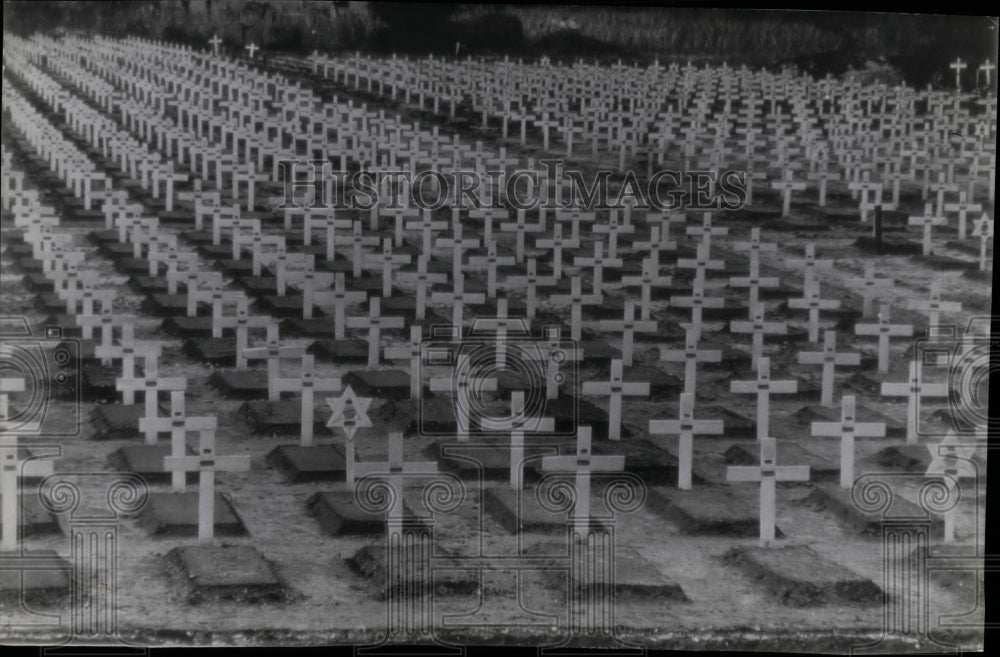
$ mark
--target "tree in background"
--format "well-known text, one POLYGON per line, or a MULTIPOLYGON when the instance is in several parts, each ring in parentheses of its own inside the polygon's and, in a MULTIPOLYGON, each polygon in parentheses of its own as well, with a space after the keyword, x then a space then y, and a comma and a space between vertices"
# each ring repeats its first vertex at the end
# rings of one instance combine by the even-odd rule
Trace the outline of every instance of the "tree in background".
POLYGON ((386 52, 436 53, 441 54, 453 52, 456 40, 462 39, 451 20, 458 6, 450 3, 372 2, 368 4, 372 15, 380 25, 371 35, 370 44, 372 50, 386 52))

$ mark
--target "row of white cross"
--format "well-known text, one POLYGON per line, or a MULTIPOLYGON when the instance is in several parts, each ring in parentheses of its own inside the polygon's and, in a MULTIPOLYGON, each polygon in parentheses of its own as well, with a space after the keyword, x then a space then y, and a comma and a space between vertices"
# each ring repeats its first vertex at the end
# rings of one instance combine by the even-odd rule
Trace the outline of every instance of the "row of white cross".
MULTIPOLYGON (((916 179, 918 159, 923 163, 923 193, 926 199, 929 169, 945 165, 946 182, 951 185, 956 164, 971 161, 972 179, 978 175, 983 157, 988 158, 987 169, 995 172, 995 98, 982 100, 927 91, 915 93, 903 86, 893 90, 828 79, 815 81, 807 77, 708 68, 704 69, 650 66, 649 70, 596 68, 580 65, 561 67, 426 60, 381 60, 359 56, 332 63, 334 80, 360 88, 363 77, 381 93, 395 97, 401 87, 408 95, 410 80, 435 79, 428 89, 446 87, 445 98, 457 94, 470 102, 474 111, 482 111, 484 129, 489 120, 500 121, 504 139, 510 117, 521 121, 522 143, 528 121, 543 132, 543 149, 550 150, 549 129, 557 126, 564 135, 566 156, 572 156, 573 135, 593 136, 595 158, 602 125, 617 138, 608 137, 609 145, 620 144, 619 169, 625 170, 625 150, 652 149, 661 164, 668 144, 684 140, 684 159, 715 170, 724 163, 735 166, 725 139, 733 132, 744 136, 748 193, 755 177, 754 152, 778 156, 775 166, 783 172, 772 186, 784 193, 785 215, 790 194, 804 184, 789 179, 797 165, 787 157, 802 150, 791 146, 785 133, 789 125, 799 124, 798 137, 810 162, 810 178, 820 181, 819 206, 825 206, 825 184, 840 176, 827 168, 827 157, 832 154, 846 170, 854 198, 862 175, 883 168, 884 181, 864 180, 869 186, 893 184, 893 200, 898 202, 898 181, 916 179), (701 135, 716 131, 704 160, 694 153, 701 135), (771 105, 764 130, 753 126, 763 106, 771 105), (914 112, 917 101, 927 102, 932 122, 914 112), (974 120, 962 103, 982 104, 984 111, 974 120), (824 143, 815 118, 825 123, 829 146, 824 143), (725 107, 710 117, 713 97, 725 107), (793 116, 781 115, 784 103, 791 107, 793 116), (762 136, 772 141, 766 147, 757 149, 762 136), (737 101, 743 106, 737 114, 731 108, 737 101), (675 125, 682 130, 680 137, 674 133, 675 125)), ((993 173, 986 173, 990 201, 994 199, 993 173)), ((976 194, 975 183, 970 179, 969 203, 976 194)), ((312 57, 314 71, 324 58, 312 57)), ((416 107, 423 108, 423 91, 416 107)))

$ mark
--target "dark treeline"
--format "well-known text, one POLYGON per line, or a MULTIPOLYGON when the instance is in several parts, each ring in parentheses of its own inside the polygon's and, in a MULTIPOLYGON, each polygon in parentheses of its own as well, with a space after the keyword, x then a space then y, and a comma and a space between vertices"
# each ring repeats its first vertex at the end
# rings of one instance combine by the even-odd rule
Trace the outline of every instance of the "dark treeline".
POLYGON ((642 62, 691 58, 768 67, 792 65, 818 76, 875 66, 890 67, 911 85, 951 85, 953 78, 947 64, 958 56, 971 63, 966 75, 970 86, 980 62, 997 58, 997 20, 983 17, 813 11, 758 11, 723 9, 686 9, 592 5, 465 5, 457 3, 261 1, 246 0, 166 0, 159 2, 104 1, 5 2, 4 30, 23 34, 52 30, 96 32, 115 36, 134 35, 204 46, 212 34, 219 34, 233 53, 252 40, 267 49, 293 52, 362 50, 381 53, 540 56, 642 62))

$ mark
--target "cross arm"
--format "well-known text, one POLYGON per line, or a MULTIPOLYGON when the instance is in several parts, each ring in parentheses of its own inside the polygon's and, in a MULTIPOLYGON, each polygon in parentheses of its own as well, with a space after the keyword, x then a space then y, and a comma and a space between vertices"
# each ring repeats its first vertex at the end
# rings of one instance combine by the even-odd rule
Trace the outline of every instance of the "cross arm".
POLYGON ((722 434, 724 430, 724 422, 721 420, 650 420, 648 432, 652 434, 678 434, 686 429, 690 429, 693 434, 709 434, 713 435, 722 434))

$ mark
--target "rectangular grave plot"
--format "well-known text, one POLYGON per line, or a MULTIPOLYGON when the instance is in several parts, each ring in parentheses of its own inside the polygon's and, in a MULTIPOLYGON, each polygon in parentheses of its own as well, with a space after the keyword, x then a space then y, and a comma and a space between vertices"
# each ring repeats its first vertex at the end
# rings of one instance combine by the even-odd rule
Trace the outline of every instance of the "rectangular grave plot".
POLYGON ((250 296, 257 297, 270 297, 277 298, 277 282, 277 278, 264 276, 259 277, 255 276, 242 276, 235 283, 250 296))
POLYGON ((846 387, 855 391, 873 398, 878 398, 881 390, 881 381, 876 375, 860 372, 855 372, 850 375, 846 381, 846 387))
POLYGON ((437 460, 441 468, 468 480, 476 481, 480 479, 488 481, 509 481, 510 473, 510 452, 509 447, 497 445, 471 445, 467 443, 456 443, 449 441, 441 441, 428 446, 423 452, 427 458, 437 460))
POLYGON ((236 363, 236 347, 234 337, 224 338, 197 338, 186 340, 182 347, 183 352, 193 359, 218 366, 233 367, 236 363))
POLYGON ((61 605, 67 602, 71 589, 71 579, 73 567, 68 561, 58 556, 56 552, 51 550, 37 550, 19 554, 4 554, 0 559, 0 610, 18 608, 23 604, 33 607, 47 608, 61 605))
MULTIPOLYGON (((455 401, 450 392, 440 391, 435 393, 428 393, 414 404, 417 415, 413 419, 413 425, 422 432, 436 435, 445 434, 452 435, 456 433, 458 428, 455 412, 455 401)), ((493 427, 481 425, 479 417, 471 417, 469 427, 469 435, 474 436, 473 440, 497 440, 508 434, 495 431, 493 427)), ((480 408, 486 417, 502 417, 508 407, 502 399, 488 399, 481 402, 480 408)), ((388 401, 410 401, 406 399, 395 400, 391 399, 388 401)))
MULTIPOLYGON (((651 562, 634 549, 616 545, 613 556, 614 580, 608 578, 609 570, 606 563, 606 558, 598 558, 589 578, 575 569, 570 577, 574 590, 582 590, 593 596, 607 595, 607 589, 613 585, 615 601, 635 600, 665 602, 686 602, 688 599, 681 586, 667 577, 651 562)), ((560 580, 565 578, 558 574, 560 580)))
POLYGON ((272 293, 259 295, 257 305, 260 311, 275 317, 286 318, 292 318, 301 317, 303 313, 303 297, 299 295, 294 295, 290 294, 283 296, 278 296, 272 293))
MULTIPOLYGON (((703 487, 689 492, 667 487, 651 487, 649 491, 648 505, 653 512, 674 523, 686 533, 694 535, 725 536, 750 538, 759 536, 759 512, 756 499, 733 494, 725 487, 703 487)), ((776 526, 775 537, 782 537, 783 533, 776 526)))
POLYGON ((147 275, 134 275, 129 278, 128 285, 134 291, 140 294, 144 294, 165 293, 168 289, 167 281, 164 275, 151 276, 147 275))
POLYGON ((740 570, 783 604, 789 606, 810 607, 828 605, 866 606, 881 604, 883 600, 882 590, 873 582, 822 556, 806 546, 789 546, 780 548, 738 547, 730 550, 723 558, 726 563, 740 570))
POLYGON ((938 271, 967 271, 977 269, 978 263, 971 260, 961 260, 956 258, 938 254, 933 254, 925 256, 921 254, 912 255, 910 259, 922 265, 938 271))
POLYGON ((249 260, 235 260, 225 258, 214 261, 213 268, 222 272, 224 276, 229 277, 243 278, 252 276, 253 272, 253 263, 249 260))
MULTIPOLYGON (((26 273, 21 280, 25 287, 34 292, 45 292, 54 293, 54 282, 44 274, 40 272, 26 273)), ((65 301, 62 306, 65 307, 65 301)))
POLYGON ((211 317, 198 317, 176 316, 165 319, 161 324, 160 330, 169 335, 182 338, 207 338, 212 336, 212 323, 213 321, 211 317))
MULTIPOLYGON (((252 401, 246 402, 240 406, 239 413, 249 426, 253 434, 298 435, 301 431, 301 401, 297 399, 289 399, 276 402, 262 401, 252 401)), ((323 417, 327 409, 317 406, 314 410, 314 433, 320 435, 329 435, 330 431, 326 426, 327 418, 323 417)))
MULTIPOLYGON (((359 504, 354 492, 317 492, 308 499, 306 504, 307 512, 315 518, 324 532, 332 536, 349 535, 362 535, 383 536, 386 530, 386 518, 384 513, 372 512, 359 504)), ((403 511, 404 521, 408 527, 414 527, 422 523, 404 503, 403 511)))
POLYGON ((968 544, 953 543, 949 544, 940 543, 930 546, 918 546, 911 554, 917 563, 922 563, 926 560, 928 575, 933 585, 950 592, 965 604, 967 609, 985 609, 985 589, 982 569, 984 557, 975 555, 975 547, 968 544))
MULTIPOLYGON (((559 510, 543 494, 541 503, 536 493, 537 489, 529 488, 518 491, 497 487, 488 489, 484 494, 484 510, 509 533, 514 534, 536 533, 555 534, 566 532, 571 511, 559 510)), ((592 492, 592 508, 600 508, 603 503, 600 499, 600 486, 595 486, 596 490, 592 492)), ((596 531, 607 531, 593 516, 590 522, 596 531)))
MULTIPOLYGON (((585 330, 582 335, 584 339, 580 341, 579 347, 583 355, 582 359, 578 363, 580 367, 608 367, 611 360, 622 358, 620 350, 611 346, 605 341, 599 338, 599 334, 590 334, 592 339, 588 339, 588 335, 585 330)), ((561 334, 569 336, 569 330, 567 329, 561 334)))
MULTIPOLYGON (((625 455, 625 471, 637 475, 648 485, 671 484, 677 483, 678 471, 678 463, 676 457, 669 452, 658 447, 650 441, 633 439, 611 442, 598 442, 593 445, 593 455, 625 455)), ((599 482, 604 477, 597 477, 595 483, 599 482)))
MULTIPOLYGON (((180 493, 152 493, 140 515, 140 522, 150 535, 162 537, 196 537, 198 533, 198 491, 180 493)), ((215 492, 214 523, 215 536, 246 536, 247 531, 227 495, 215 492)))
POLYGON ((34 248, 31 244, 25 242, 23 234, 16 234, 12 232, 4 237, 7 242, 6 256, 13 259, 28 258, 33 258, 34 248))
MULTIPOLYGON (((108 455, 108 464, 116 470, 140 475, 149 483, 157 484, 170 482, 172 477, 170 472, 164 470, 164 458, 172 454, 172 446, 167 442, 161 442, 155 445, 126 445, 108 455)), ((198 472, 189 470, 186 474, 186 480, 188 484, 196 484, 198 480, 198 472)), ((187 455, 194 455, 195 451, 188 445, 185 450, 187 455)))
MULTIPOLYGON (((561 395, 553 400, 545 400, 543 409, 539 416, 553 418, 555 422, 555 435, 575 435, 577 426, 591 426, 595 436, 606 436, 608 431, 608 417, 607 413, 588 400, 583 398, 566 395, 561 395)), ((631 435, 624 426, 621 432, 623 436, 631 435)))
POLYGON ((497 381, 497 394, 505 399, 509 399, 512 392, 520 391, 528 394, 538 383, 533 380, 534 377, 529 373, 523 372, 514 372, 507 370, 501 370, 492 375, 497 381))
POLYGON ((121 374, 120 369, 110 366, 99 366, 93 367, 89 366, 82 369, 82 397, 85 401, 109 403, 115 402, 118 398, 119 394, 116 388, 116 382, 121 374))
POLYGON ((353 271, 353 264, 348 260, 341 258, 330 261, 325 258, 325 245, 322 256, 318 255, 315 262, 315 268, 317 271, 332 272, 342 272, 350 275, 353 271))
MULTIPOLYGON (((96 406, 91 413, 91 420, 96 430, 91 439, 98 440, 115 440, 135 438, 139 436, 139 419, 145 416, 144 405, 139 403, 131 405, 109 404, 96 406)), ((166 415, 166 411, 161 405, 158 410, 161 415, 166 415)))
MULTIPOLYGON (((211 230, 192 230, 190 231, 186 231, 180 234, 181 239, 193 245, 202 245, 206 244, 210 246, 212 245, 213 236, 211 230)), ((231 253, 232 249, 230 245, 225 251, 220 251, 221 254, 231 253)))
POLYGON ((658 401, 670 399, 676 399, 676 395, 683 389, 683 381, 678 377, 663 371, 653 365, 635 365, 623 368, 623 381, 631 383, 648 383, 650 392, 648 399, 658 401))
POLYGON ((61 298, 58 294, 52 291, 43 291, 36 296, 35 306, 44 313, 59 313, 65 310, 66 306, 66 301, 61 298))
POLYGON ((367 364, 368 358, 368 347, 366 343, 355 339, 335 340, 322 340, 316 340, 306 351, 312 354, 322 361, 345 364, 367 364))
POLYGON ((188 602, 194 604, 205 602, 232 601, 239 603, 280 602, 288 599, 290 594, 271 565, 255 548, 248 546, 231 546, 221 547, 200 545, 174 548, 167 555, 168 571, 188 602))
MULTIPOLYGON (((486 481, 509 482, 510 478, 511 460, 509 441, 504 436, 498 439, 497 444, 485 444, 473 437, 472 442, 462 443, 456 442, 452 439, 446 439, 430 444, 423 452, 428 459, 436 460, 442 469, 453 473, 465 479, 476 480, 481 477, 486 481)), ((524 478, 528 482, 537 479, 536 470, 540 469, 539 460, 543 456, 559 454, 560 444, 565 444, 564 449, 572 451, 574 443, 567 441, 558 442, 539 435, 526 436, 521 465, 524 478)))
POLYGON ((345 460, 340 448, 333 445, 316 445, 312 446, 290 445, 281 445, 269 452, 266 458, 267 462, 282 472, 286 480, 291 483, 316 482, 341 482, 345 480, 345 460))
POLYGON ((394 289, 392 294, 397 295, 382 299, 381 305, 381 312, 387 316, 402 316, 408 321, 415 319, 416 309, 416 300, 411 296, 406 296, 406 293, 394 289))
MULTIPOLYGON (((510 481, 511 456, 509 438, 505 433, 495 438, 495 444, 486 444, 476 437, 472 437, 470 442, 458 442, 447 438, 429 445, 423 452, 428 459, 436 460, 443 469, 465 478, 474 479, 481 475, 487 481, 510 481)), ((575 441, 541 434, 533 434, 525 437, 521 462, 522 472, 525 481, 534 481, 540 468, 539 460, 544 456, 557 456, 562 448, 563 453, 571 453, 575 448, 575 441)))
MULTIPOLYGON (((18 497, 18 534, 19 540, 32 537, 62 534, 58 520, 42 503, 37 493, 32 492, 26 492, 18 497)), ((0 536, 2 536, 2 528, 0 528, 0 536)))
POLYGON ((130 275, 140 275, 149 271, 149 262, 143 258, 125 257, 118 256, 115 260, 115 268, 121 272, 130 275))
POLYGON ((216 245, 211 243, 211 237, 205 242, 188 240, 195 244, 197 251, 200 256, 209 260, 217 260, 232 255, 233 246, 225 240, 222 240, 220 244, 216 245))
POLYGON ((176 225, 183 224, 185 225, 190 224, 191 218, 191 213, 175 209, 171 211, 167 211, 165 208, 157 208, 155 213, 157 217, 159 217, 161 224, 167 224, 176 225))
POLYGON ((104 214, 99 210, 95 209, 87 210, 83 208, 82 200, 65 206, 63 213, 65 219, 84 224, 92 224, 104 221, 104 214))
POLYGON ((894 255, 896 256, 907 255, 913 256, 922 253, 922 245, 918 242, 897 238, 889 241, 884 236, 880 243, 876 241, 874 237, 869 235, 862 235, 855 240, 854 246, 864 253, 869 253, 883 255, 894 255))
POLYGON ((382 543, 365 546, 356 552, 348 561, 354 572, 369 580, 372 592, 378 597, 384 596, 387 591, 392 590, 397 594, 412 596, 422 591, 433 592, 434 596, 473 595, 480 589, 480 577, 474 570, 440 568, 442 549, 426 541, 416 541, 395 549, 404 552, 396 557, 404 563, 413 564, 411 568, 404 568, 395 582, 387 582, 387 560, 390 556, 386 545, 382 543), (423 563, 428 562, 432 550, 435 558, 435 569, 420 567, 423 563))
MULTIPOLYGON (((914 473, 925 473, 930 465, 932 457, 930 451, 926 445, 894 445, 884 448, 872 455, 869 459, 865 459, 865 466, 862 471, 876 471, 884 469, 914 473)), ((985 477, 986 471, 986 463, 981 461, 978 455, 973 455, 973 460, 977 463, 979 472, 985 477)), ((960 481, 972 481, 975 477, 965 477, 964 472, 959 475, 960 481)))
POLYGON ((266 372, 258 370, 234 371, 214 371, 209 377, 209 383, 214 387, 222 392, 227 399, 256 400, 267 398, 268 385, 266 372))
POLYGON ((408 399, 410 395, 410 375, 404 370, 358 370, 348 372, 343 378, 343 386, 350 385, 360 396, 395 400, 408 399))
POLYGON ((24 257, 14 260, 15 269, 25 274, 36 274, 41 273, 44 269, 42 261, 31 257, 24 257))
POLYGON ((733 347, 726 345, 713 345, 709 348, 718 348, 721 352, 721 358, 719 363, 699 363, 698 371, 699 375, 704 371, 728 375, 732 379, 740 378, 736 373, 751 371, 752 357, 749 348, 733 347))
POLYGON ((335 335, 335 327, 333 321, 329 318, 318 308, 313 307, 313 318, 309 319, 295 318, 286 318, 279 321, 280 332, 281 336, 312 337, 333 339, 335 335))
POLYGON ((187 294, 176 294, 172 295, 163 293, 152 293, 143 298, 140 305, 141 310, 163 317, 170 317, 183 316, 187 308, 187 294))
POLYGON ((719 419, 724 422, 724 435, 710 435, 698 436, 697 440, 710 440, 718 438, 731 439, 756 438, 756 420, 723 406, 707 406, 700 412, 704 418, 719 419))
POLYGON ((861 535, 875 537, 882 536, 885 517, 912 518, 918 521, 925 519, 929 520, 932 532, 936 535, 943 535, 943 521, 940 516, 930 517, 917 505, 896 494, 892 496, 891 506, 883 513, 870 513, 859 507, 853 499, 851 489, 844 489, 832 484, 818 486, 801 502, 815 510, 831 514, 852 531, 861 535))
MULTIPOLYGON (((132 258, 134 251, 134 247, 128 243, 122 243, 116 240, 114 241, 103 241, 98 244, 99 253, 104 257, 115 260, 126 258, 132 258)), ((148 270, 148 262, 147 264, 147 272, 148 270)))
POLYGON ((484 493, 484 510, 510 534, 518 534, 528 532, 557 533, 566 531, 568 516, 566 512, 554 513, 542 507, 536 499, 534 489, 525 489, 520 491, 498 488, 491 488, 484 493))

